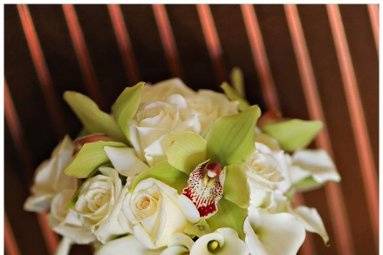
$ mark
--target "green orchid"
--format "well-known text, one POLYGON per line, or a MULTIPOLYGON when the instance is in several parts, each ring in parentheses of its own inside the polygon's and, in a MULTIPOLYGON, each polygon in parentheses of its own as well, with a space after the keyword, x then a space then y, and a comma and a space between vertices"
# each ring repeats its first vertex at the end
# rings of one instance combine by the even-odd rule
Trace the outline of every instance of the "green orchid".
POLYGON ((131 186, 132 191, 140 181, 147 178, 155 178, 175 188, 181 193, 187 185, 188 177, 205 162, 209 161, 213 164, 221 166, 225 176, 223 188, 223 195, 218 204, 219 208, 214 215, 205 219, 213 230, 224 226, 233 227, 242 237, 243 231, 243 223, 247 213, 247 208, 249 200, 249 191, 247 186, 246 177, 241 165, 254 150, 255 138, 255 125, 261 113, 257 106, 252 106, 240 113, 228 116, 222 117, 214 122, 205 139, 197 134, 189 131, 175 132, 170 133, 166 138, 164 142, 165 154, 167 160, 161 162, 146 170, 136 177, 131 186))

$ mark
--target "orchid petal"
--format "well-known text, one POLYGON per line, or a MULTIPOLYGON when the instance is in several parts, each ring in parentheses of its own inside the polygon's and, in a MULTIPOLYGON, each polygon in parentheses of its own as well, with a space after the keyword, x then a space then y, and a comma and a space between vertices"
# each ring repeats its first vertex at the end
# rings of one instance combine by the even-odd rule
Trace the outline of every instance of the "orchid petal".
POLYGON ((263 131, 267 134, 271 136, 278 141, 282 148, 287 151, 294 151, 305 147, 309 145, 322 128, 323 124, 319 121, 307 121, 296 119, 291 119, 291 120, 269 123, 262 127, 263 131))
POLYGON ((102 133, 107 135, 120 141, 125 141, 124 136, 121 131, 116 122, 112 116, 100 110, 96 103, 94 102, 88 97, 79 93, 71 91, 64 92, 64 99, 80 120, 83 125, 85 129, 88 133, 102 133))
POLYGON ((207 144, 209 156, 214 160, 217 160, 224 165, 240 163, 245 160, 254 148, 254 138, 255 134, 254 130, 256 122, 260 114, 260 110, 258 106, 254 106, 238 114, 222 117, 214 122, 211 127, 207 136, 207 144))
POLYGON ((109 160, 104 150, 104 146, 121 147, 127 146, 124 144, 119 142, 111 141, 99 141, 95 142, 89 143, 84 144, 71 163, 66 167, 64 171, 66 175, 75 177, 80 178, 85 178, 89 176, 96 168, 105 163, 109 161, 109 160))

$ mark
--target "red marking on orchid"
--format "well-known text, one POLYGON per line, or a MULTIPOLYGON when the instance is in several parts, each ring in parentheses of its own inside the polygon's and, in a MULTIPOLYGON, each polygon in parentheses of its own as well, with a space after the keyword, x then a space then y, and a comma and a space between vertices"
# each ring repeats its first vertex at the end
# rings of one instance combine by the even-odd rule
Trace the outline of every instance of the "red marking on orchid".
POLYGON ((191 173, 187 182, 187 186, 184 188, 182 193, 192 201, 196 207, 200 214, 200 216, 206 218, 214 214, 218 209, 218 201, 222 198, 223 192, 223 181, 221 177, 223 173, 221 164, 218 162, 204 162, 195 168, 191 173))

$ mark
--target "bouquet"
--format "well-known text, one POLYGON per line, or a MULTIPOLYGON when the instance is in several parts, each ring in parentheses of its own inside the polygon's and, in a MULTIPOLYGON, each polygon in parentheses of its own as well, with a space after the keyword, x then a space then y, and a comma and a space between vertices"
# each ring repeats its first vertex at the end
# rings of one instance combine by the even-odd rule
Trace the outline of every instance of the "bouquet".
POLYGON ((69 136, 65 137, 53 152, 50 158, 38 167, 30 196, 25 203, 25 210, 36 212, 48 212, 51 229, 63 237, 56 254, 68 254, 73 243, 93 245, 95 254, 100 255, 118 254, 141 255, 153 254, 170 255, 182 254, 201 255, 209 254, 228 255, 285 255, 296 254, 304 241, 306 231, 318 233, 326 244, 329 238, 317 209, 293 205, 295 194, 318 187, 328 181, 339 182, 340 178, 330 156, 323 150, 305 149, 322 128, 321 122, 292 119, 272 118, 269 113, 262 116, 259 106, 249 104, 244 97, 241 74, 237 72, 231 82, 222 84, 223 93, 206 90, 193 91, 177 78, 164 81, 152 85, 141 82, 124 90, 112 106, 110 113, 104 112, 87 96, 71 91, 65 93, 64 98, 84 126, 83 130, 73 142, 69 136))

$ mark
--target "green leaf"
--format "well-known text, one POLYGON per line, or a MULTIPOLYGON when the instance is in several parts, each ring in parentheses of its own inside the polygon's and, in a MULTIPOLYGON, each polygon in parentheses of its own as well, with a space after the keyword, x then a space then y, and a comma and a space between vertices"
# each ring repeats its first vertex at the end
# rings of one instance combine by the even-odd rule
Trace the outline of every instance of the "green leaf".
POLYGON ((256 122, 259 117, 261 112, 258 106, 253 106, 238 114, 222 117, 214 122, 207 136, 207 143, 208 153, 211 159, 217 160, 224 165, 240 163, 246 159, 253 150, 254 146, 255 126, 256 122))
POLYGON ((153 166, 139 174, 133 181, 131 185, 131 190, 134 190, 138 183, 143 180, 149 178, 153 178, 158 180, 178 190, 178 192, 181 192, 185 185, 187 180, 188 176, 184 173, 171 166, 168 162, 162 161, 153 166))
POLYGON ((221 87, 225 93, 228 98, 233 101, 238 101, 239 105, 238 106, 241 111, 243 111, 249 108, 250 106, 248 102, 240 96, 236 90, 227 83, 225 82, 221 84, 221 87))
POLYGON ((218 210, 216 214, 211 217, 207 219, 207 224, 208 223, 212 231, 222 227, 228 227, 232 228, 237 231, 237 232, 242 239, 244 238, 243 225, 244 221, 247 216, 247 209, 241 208, 235 204, 224 198, 222 198, 219 203, 218 210))
POLYGON ((197 134, 193 132, 189 131, 184 131, 182 132, 173 132, 167 135, 164 140, 164 147, 166 156, 169 164, 178 169, 188 174, 199 164, 207 159, 207 141, 197 134))
POLYGON ((231 79, 231 83, 232 83, 234 88, 238 93, 239 96, 243 97, 245 96, 244 87, 244 82, 243 73, 240 68, 236 67, 234 67, 231 71, 230 75, 231 79))
POLYGON ((243 168, 239 165, 228 165, 225 172, 226 174, 224 188, 224 198, 232 202, 241 207, 247 209, 249 202, 249 190, 247 182, 246 174, 243 168))
POLYGON ((128 123, 132 119, 136 112, 138 108, 141 101, 141 94, 145 84, 144 82, 140 82, 132 87, 127 87, 120 95, 115 102, 112 107, 112 113, 118 124, 118 125, 124 134, 127 139, 129 139, 128 123))
POLYGON ((88 133, 102 133, 120 141, 125 141, 124 137, 120 129, 115 121, 112 116, 100 110, 96 103, 86 96, 80 93, 75 92, 71 91, 66 91, 64 94, 64 99, 80 120, 88 133))
POLYGON ((323 124, 319 121, 308 121, 296 119, 292 119, 290 120, 284 121, 267 124, 262 128, 265 133, 276 139, 283 149, 290 152, 303 148, 310 144, 322 128, 323 124))
POLYGON ((109 161, 109 160, 104 150, 104 146, 117 147, 122 147, 127 146, 121 142, 109 141, 98 141, 96 142, 88 143, 84 144, 80 150, 75 156, 75 157, 67 167, 65 168, 64 173, 69 176, 80 178, 84 178, 88 177, 91 173, 101 165, 109 161))

